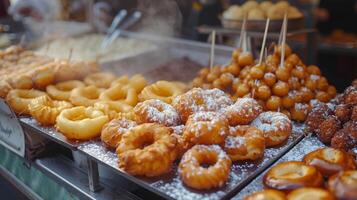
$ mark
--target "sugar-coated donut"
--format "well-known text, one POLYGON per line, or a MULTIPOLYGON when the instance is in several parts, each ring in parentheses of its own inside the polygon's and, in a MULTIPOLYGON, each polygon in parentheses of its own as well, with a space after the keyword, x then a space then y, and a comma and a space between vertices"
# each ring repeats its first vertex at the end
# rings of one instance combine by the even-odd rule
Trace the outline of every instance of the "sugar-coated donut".
POLYGON ((97 102, 99 101, 99 97, 101 92, 100 89, 93 85, 91 85, 89 86, 76 88, 72 90, 71 94, 69 99, 72 104, 78 106, 92 106, 97 102))
POLYGON ((328 147, 324 148, 322 148, 309 153, 304 156, 303 161, 307 164, 315 167, 319 170, 322 175, 326 176, 330 176, 344 170, 355 170, 356 168, 356 164, 353 157, 343 151, 336 149, 328 147))
POLYGON ((266 147, 269 147, 281 144, 282 143, 289 137, 292 130, 292 125, 290 119, 284 114, 278 112, 268 111, 269 112, 264 112, 259 115, 251 124, 253 126, 263 131, 264 134, 266 147))
POLYGON ((120 77, 112 82, 111 87, 112 87, 118 84, 122 84, 120 85, 131 87, 135 89, 137 93, 140 93, 146 85, 147 83, 146 79, 140 74, 134 74, 129 80, 129 77, 125 75, 120 77))
POLYGON ((28 106, 29 111, 32 117, 36 119, 37 121, 43 125, 51 125, 55 124, 57 116, 59 115, 62 110, 72 107, 73 106, 69 102, 52 100, 51 98, 46 95, 35 98, 35 99, 32 100, 28 106))
POLYGON ((28 90, 24 89, 14 89, 9 92, 6 97, 6 101, 13 110, 18 114, 22 114, 29 115, 30 113, 28 106, 32 100, 38 97, 42 96, 46 96, 46 93, 41 91, 32 89, 28 90))
POLYGON ((239 98, 234 104, 226 108, 224 112, 227 117, 229 121, 230 126, 242 125, 246 125, 253 121, 263 110, 262 106, 255 100, 251 98, 239 98))
POLYGON ((145 101, 138 104, 134 107, 134 112, 136 116, 136 120, 140 123, 157 123, 162 124, 166 126, 175 126, 179 124, 180 122, 180 118, 176 110, 169 104, 157 99, 151 99, 145 101))
POLYGON ((116 149, 120 141, 123 134, 124 134, 130 129, 138 125, 135 121, 134 121, 126 119, 113 119, 108 123, 104 126, 101 132, 101 140, 105 145, 107 147, 111 149, 116 149))
POLYGON ((282 192, 278 190, 270 189, 266 189, 261 191, 255 192, 243 198, 243 200, 287 200, 285 194, 282 192))
POLYGON ((102 72, 97 72, 99 73, 95 73, 88 75, 89 76, 85 77, 84 82, 85 83, 88 85, 93 85, 99 88, 109 88, 111 84, 116 78, 114 74, 110 73, 102 72))
POLYGON ((192 145, 197 144, 223 144, 226 136, 227 136, 229 131, 228 126, 228 120, 222 115, 218 113, 214 112, 197 112, 189 117, 189 119, 187 120, 183 135, 185 141, 186 141, 192 145))
POLYGON ((262 131, 256 128, 251 126, 243 125, 244 126, 231 127, 228 135, 225 140, 224 149, 230 157, 232 161, 243 160, 255 160, 262 157, 264 155, 265 145, 265 140, 264 135, 262 131))
POLYGON ((139 101, 143 101, 151 99, 158 99, 170 104, 175 97, 183 93, 184 92, 183 88, 179 86, 175 83, 174 82, 162 81, 157 81, 157 82, 151 85, 146 86, 141 92, 139 96, 139 101))
POLYGON ((145 123, 130 129, 127 133, 123 134, 116 150, 119 158, 119 167, 128 173, 134 175, 141 175, 151 177, 161 175, 169 172, 172 168, 172 164, 176 157, 176 151, 177 141, 175 137, 171 135, 169 128, 159 124, 151 123, 145 123))
POLYGON ((357 171, 355 170, 350 170, 346 171, 342 171, 332 176, 328 179, 328 182, 327 186, 329 191, 334 194, 337 199, 348 200, 356 200, 357 198, 357 171))
POLYGON ((99 101, 94 104, 94 108, 96 108, 100 110, 111 119, 117 118, 120 112, 121 113, 128 113, 132 111, 133 109, 133 107, 132 106, 125 103, 118 102, 112 101, 99 101))
POLYGON ((323 178, 319 171, 315 167, 307 165, 303 162, 297 161, 290 161, 286 162, 280 163, 273 167, 265 174, 263 178, 263 182, 266 187, 279 190, 288 191, 303 187, 321 187, 323 184, 323 178))
POLYGON ((320 188, 304 187, 305 188, 301 188, 294 190, 287 195, 287 199, 290 200, 335 200, 335 197, 328 191, 320 188))
POLYGON ((54 85, 49 85, 46 87, 46 91, 51 98, 57 100, 62 100, 69 101, 70 95, 71 95, 71 91, 76 88, 85 86, 86 85, 82 82, 77 80, 70 80, 72 81, 67 81, 58 83, 54 85))
POLYGON ((130 87, 125 87, 122 85, 118 84, 114 86, 113 86, 101 93, 99 98, 100 100, 116 102, 117 103, 128 104, 126 105, 134 106, 136 105, 138 101, 138 97, 135 89, 130 87))
POLYGON ((101 131, 103 126, 108 122, 108 117, 102 112, 92 107, 87 107, 79 106, 63 110, 58 116, 56 120, 56 128, 64 135, 69 139, 82 140, 88 140, 100 136, 101 131))
POLYGON ((222 187, 225 183, 228 180, 231 168, 231 161, 227 154, 217 145, 196 145, 186 152, 183 156, 180 162, 178 171, 180 177, 184 184, 190 187, 195 189, 206 190, 214 188, 222 187), (208 164, 208 167, 203 166, 208 164))

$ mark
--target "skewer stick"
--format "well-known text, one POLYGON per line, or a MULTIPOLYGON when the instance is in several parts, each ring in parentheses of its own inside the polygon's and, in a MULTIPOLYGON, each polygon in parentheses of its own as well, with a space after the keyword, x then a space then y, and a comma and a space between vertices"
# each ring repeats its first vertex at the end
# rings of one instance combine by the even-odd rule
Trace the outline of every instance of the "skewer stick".
POLYGON ((265 47, 265 46, 267 35, 268 30, 269 26, 270 19, 268 18, 266 22, 265 30, 264 32, 263 41, 260 53, 259 64, 257 65, 261 65, 263 59, 263 55, 265 47))
POLYGON ((285 12, 284 19, 282 27, 282 32, 283 30, 282 34, 281 49, 280 67, 283 67, 284 66, 285 54, 285 47, 286 39, 287 23, 287 15, 285 12))
POLYGON ((72 56, 73 50, 73 48, 70 48, 69 55, 68 54, 68 59, 66 60, 70 61, 72 56))
POLYGON ((214 62, 214 58, 215 50, 214 52, 215 48, 215 44, 216 32, 217 31, 213 30, 211 36, 211 45, 210 60, 210 70, 212 70, 214 62))
POLYGON ((245 39, 244 39, 246 36, 246 14, 243 19, 242 27, 241 28, 240 37, 238 43, 238 48, 242 48, 243 50, 242 46, 243 48, 243 43, 245 39))

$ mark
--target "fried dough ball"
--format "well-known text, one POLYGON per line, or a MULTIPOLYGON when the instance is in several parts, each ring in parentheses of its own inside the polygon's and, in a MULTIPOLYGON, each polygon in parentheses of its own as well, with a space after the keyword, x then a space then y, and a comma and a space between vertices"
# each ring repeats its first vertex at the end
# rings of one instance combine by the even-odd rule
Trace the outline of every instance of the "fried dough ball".
POLYGON ((238 97, 242 97, 249 93, 250 92, 249 87, 248 85, 244 84, 239 84, 236 90, 236 94, 238 97))
POLYGON ((286 82, 280 81, 279 81, 273 86, 272 90, 273 94, 277 96, 282 97, 287 95, 289 91, 289 86, 286 82))
POLYGON ((343 128, 349 133, 350 137, 352 137, 357 143, 357 121, 353 120, 351 120, 349 121, 343 125, 343 128))
POLYGON ((322 77, 318 79, 317 82, 317 89, 322 91, 326 91, 327 90, 329 86, 326 78, 324 77, 322 77))
POLYGON ((282 105, 283 107, 288 109, 294 106, 295 104, 294 100, 293 98, 289 96, 286 96, 282 98, 282 105))
POLYGON ((350 170, 346 171, 342 171, 330 177, 328 181, 327 188, 339 199, 349 199, 351 200, 356 199, 357 193, 357 171, 355 170, 350 170))
POLYGON ((62 100, 69 101, 70 95, 71 95, 71 91, 76 88, 85 86, 86 85, 82 82, 77 80, 70 80, 72 81, 67 81, 58 83, 54 85, 49 85, 46 87, 46 91, 50 97, 56 100, 62 100))
POLYGON ((335 197, 328 191, 324 189, 311 187, 303 187, 305 188, 301 188, 294 190, 287 195, 287 199, 290 200, 305 200, 309 199, 320 200, 335 200, 335 197))
POLYGON ((344 95, 344 103, 347 104, 353 105, 357 104, 357 89, 355 87, 351 86, 345 90, 344 95))
POLYGON ((252 20, 261 20, 265 19, 265 13, 259 8, 254 8, 252 9, 248 12, 248 14, 247 19, 252 20))
POLYGON ((352 109, 351 120, 357 121, 357 105, 355 105, 352 109))
POLYGON ((256 97, 262 100, 266 100, 269 99, 270 95, 271 97, 271 92, 270 88, 266 85, 262 85, 258 87, 255 91, 255 97, 256 97))
POLYGON ((278 80, 282 81, 286 81, 285 82, 289 80, 290 76, 290 73, 287 68, 283 67, 279 67, 276 71, 275 73, 278 80))
POLYGON ((322 103, 317 103, 308 115, 306 120, 305 122, 306 126, 306 130, 309 132, 316 133, 319 129, 319 128, 323 121, 324 121, 330 116, 334 113, 333 112, 326 104, 322 103))
POLYGON ((329 85, 327 89, 327 93, 331 96, 329 97, 335 97, 337 92, 336 88, 334 87, 335 86, 329 85))
POLYGON ((321 71, 320 71, 319 67, 318 67, 315 65, 310 65, 307 67, 307 71, 309 74, 320 75, 321 75, 321 71))
POLYGON ((330 99, 330 97, 328 93, 323 91, 318 91, 316 94, 315 98, 320 101, 323 102, 327 103, 330 99))
POLYGON ((289 87, 290 89, 295 90, 299 90, 301 86, 301 85, 298 78, 296 77, 290 77, 288 81, 289 87))
POLYGON ((332 138, 336 132, 340 129, 341 129, 341 124, 339 120, 334 116, 330 116, 321 123, 317 132, 317 136, 323 143, 328 144, 330 143, 332 138))
POLYGON ((300 79, 304 79, 306 75, 304 67, 300 66, 295 66, 294 70, 293 68, 291 72, 292 76, 296 77, 300 79))
POLYGON ((263 110, 263 108, 259 105, 257 101, 251 98, 239 98, 234 104, 226 108, 223 112, 227 117, 230 126, 242 125, 246 125, 253 121, 263 110))
POLYGON ((266 109, 273 111, 275 111, 279 110, 282 106, 282 101, 280 97, 272 95, 267 101, 266 104, 266 109))
POLYGON ((252 54, 249 52, 242 52, 239 56, 238 61, 238 65, 242 67, 246 66, 251 65, 254 63, 254 59, 252 54))
POLYGON ((264 78, 263 80, 267 86, 271 87, 276 83, 277 79, 275 75, 276 74, 274 74, 270 72, 264 74, 264 78))
POLYGON ((306 118, 309 112, 309 108, 310 109, 308 104, 299 103, 295 103, 295 105, 290 109, 291 117, 292 120, 303 122, 306 118))
POLYGON ((184 184, 192 188, 201 190, 205 190, 222 187, 228 179, 229 177, 232 162, 225 152, 217 145, 196 145, 186 152, 183 156, 180 162, 178 171, 180 177, 184 184), (209 167, 205 167, 206 164, 209 167))
POLYGON ((254 67, 250 68, 250 74, 251 78, 255 79, 259 79, 263 78, 264 74, 264 72, 265 66, 263 65, 255 65, 257 66, 252 66, 254 67))
MULTIPOLYGON (((284 46, 285 50, 285 58, 287 58, 292 54, 292 50, 288 44, 284 44, 285 48, 284 46)), ((275 54, 280 57, 281 56, 282 46, 283 45, 278 45, 274 46, 274 54, 275 54)), ((271 18, 269 19, 275 19, 273 18, 269 17, 271 18)), ((268 14, 269 16, 269 12, 268 10, 268 14)))
POLYGON ((34 99, 41 96, 46 96, 46 93, 38 90, 30 89, 32 90, 17 89, 13 89, 8 93, 6 97, 6 101, 13 110, 18 114, 22 114, 29 115, 30 113, 28 106, 31 102, 34 99))
POLYGON ((93 85, 99 88, 109 88, 111 84, 115 79, 116 78, 114 74, 110 73, 103 72, 99 72, 97 73, 91 74, 86 77, 85 76, 84 83, 86 83, 88 85, 93 85))
POLYGON ((78 106, 92 106, 97 102, 99 101, 99 97, 101 92, 96 86, 92 85, 91 86, 81 87, 73 89, 72 91, 69 99, 72 104, 78 106))
POLYGON ((101 140, 105 145, 108 148, 115 150, 117 147, 121 139, 122 135, 129 131, 129 129, 130 129, 137 126, 137 123, 134 121, 126 119, 113 119, 108 123, 104 126, 101 132, 101 140))
POLYGON ((285 194, 282 192, 278 190, 268 189, 264 189, 264 190, 256 192, 253 193, 243 198, 243 200, 286 200, 285 194))
POLYGON ((314 98, 314 94, 311 90, 306 87, 301 87, 299 91, 300 95, 301 93, 302 101, 305 102, 310 102, 310 100, 314 98))
POLYGON ((342 129, 338 131, 337 131, 334 135, 331 140, 331 147, 344 150, 347 151, 355 146, 356 146, 356 140, 354 140, 346 129, 342 129))
POLYGON ((350 106, 345 104, 338 104, 340 105, 336 105, 334 113, 337 118, 342 122, 343 122, 343 123, 348 121, 351 117, 352 111, 350 106))

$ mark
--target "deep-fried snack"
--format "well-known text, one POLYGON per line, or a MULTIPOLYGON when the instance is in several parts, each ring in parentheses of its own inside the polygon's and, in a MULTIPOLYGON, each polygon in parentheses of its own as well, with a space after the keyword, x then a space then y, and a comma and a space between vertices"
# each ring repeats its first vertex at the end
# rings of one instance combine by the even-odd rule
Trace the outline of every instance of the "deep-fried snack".
POLYGON ((185 93, 184 92, 183 88, 179 86, 175 83, 174 82, 162 81, 157 81, 157 82, 151 85, 146 86, 141 92, 139 96, 139 101, 143 101, 151 99, 158 99, 170 104, 175 97, 183 93, 185 93))
POLYGON ((97 102, 99 101, 100 91, 100 89, 93 85, 90 86, 82 87, 81 87, 73 89, 72 91, 69 99, 72 104, 78 106, 92 106, 97 102))
POLYGON ((70 95, 71 95, 71 91, 76 88, 85 86, 86 85, 82 82, 77 80, 70 80, 72 81, 67 81, 58 83, 54 85, 49 85, 46 87, 46 91, 51 98, 57 100, 62 100, 69 101, 70 95))
POLYGON ((341 129, 335 133, 331 140, 331 147, 347 151, 352 148, 356 146, 357 145, 357 141, 353 138, 351 136, 349 132, 345 129, 341 129))
POLYGON ((330 143, 332 138, 336 132, 340 129, 341 129, 341 124, 339 120, 338 120, 336 116, 331 115, 321 123, 317 131, 317 136, 323 143, 328 144, 330 143))
POLYGON ((93 85, 99 88, 109 88, 111 84, 116 78, 114 74, 105 72, 100 72, 96 73, 90 74, 86 77, 85 76, 84 83, 86 83, 88 85, 93 85))
POLYGON ((244 125, 248 124, 254 120, 263 110, 262 106, 259 105, 257 101, 251 98, 239 98, 234 104, 226 108, 225 109, 224 113, 229 121, 229 125, 231 126, 244 125))
POLYGON ((94 107, 100 110, 111 119, 118 118, 119 115, 122 114, 126 114, 132 112, 133 108, 133 106, 124 103, 112 101, 99 101, 94 104, 94 107))
POLYGON ((129 80, 129 77, 125 75, 118 78, 111 83, 111 87, 116 86, 114 85, 120 84, 124 86, 126 86, 134 88, 138 94, 141 92, 146 85, 147 83, 146 79, 140 74, 134 74, 129 80))
POLYGON ((7 94, 6 99, 7 102, 14 111, 18 114, 22 114, 29 115, 30 113, 28 107, 31 101, 32 100, 38 97, 47 95, 45 94, 47 93, 38 90, 30 89, 32 90, 19 89, 16 89, 12 90, 7 94))
POLYGON ((286 197, 284 193, 278 190, 270 189, 266 189, 261 191, 255 192, 243 198, 243 200, 286 200, 286 197))
POLYGON ((324 189, 319 188, 307 187, 303 187, 305 188, 301 188, 294 190, 287 195, 287 199, 290 200, 312 200, 335 200, 335 197, 328 191, 324 189))
POLYGON ((334 175, 329 178, 327 186, 330 192, 334 194, 335 195, 337 199, 351 200, 355 200, 357 196, 357 171, 355 170, 351 170, 347 171, 342 171, 334 175))
POLYGON ((135 121, 134 121, 126 119, 113 119, 108 123, 104 126, 101 132, 101 140, 106 146, 107 147, 111 149, 116 149, 121 139, 122 135, 126 133, 130 129, 138 125, 135 121))
POLYGON ((117 103, 126 104, 131 106, 135 106, 136 105, 138 101, 138 97, 135 89, 130 87, 124 87, 123 85, 117 84, 107 89, 100 94, 99 99, 102 100, 107 101, 111 101, 117 103))
POLYGON ((334 113, 337 118, 343 123, 349 120, 351 117, 352 112, 351 107, 350 105, 342 104, 338 104, 340 105, 336 105, 334 113))

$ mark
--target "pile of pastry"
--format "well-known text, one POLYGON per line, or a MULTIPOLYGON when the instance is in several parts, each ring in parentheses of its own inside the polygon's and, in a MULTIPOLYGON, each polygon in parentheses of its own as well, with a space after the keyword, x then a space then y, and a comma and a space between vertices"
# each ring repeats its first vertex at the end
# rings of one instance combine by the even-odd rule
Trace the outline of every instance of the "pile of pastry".
POLYGON ((317 103, 312 110, 308 116, 306 122, 306 130, 308 133, 312 133, 316 134, 320 141, 335 148, 342 149, 348 151, 357 146, 357 81, 354 81, 352 85, 345 89, 344 93, 338 95, 334 100, 327 104, 321 103, 317 103))
POLYGON ((263 20, 267 18, 277 20, 282 20, 286 12, 288 18, 291 19, 300 18, 304 15, 294 6, 290 5, 288 1, 280 1, 274 4, 270 1, 264 1, 260 3, 254 0, 250 0, 241 5, 242 6, 234 5, 230 6, 223 14, 223 19, 234 20, 243 20, 246 15, 248 20, 263 20))
POLYGON ((138 103, 131 114, 122 115, 112 120, 105 125, 101 133, 101 141, 110 149, 115 150, 118 155, 120 168, 130 174, 150 177, 162 175, 172 170, 173 161, 179 160, 179 175, 184 184, 194 189, 210 189, 224 186, 229 177, 232 162, 246 160, 256 160, 263 157, 265 148, 283 144, 291 134, 292 126, 291 122, 286 115, 276 112, 264 112, 261 106, 253 98, 239 98, 234 103, 229 96, 219 89, 210 89, 194 88, 183 94, 175 96, 175 93, 168 93, 169 89, 163 91, 164 87, 158 90, 161 96, 138 103), (172 101, 159 100, 163 97, 169 97, 172 101))
POLYGON ((260 64, 255 63, 251 54, 247 52, 243 52, 239 49, 235 50, 232 55, 232 60, 230 64, 222 67, 216 66, 211 69, 207 68, 202 69, 192 83, 193 87, 214 88, 218 88, 230 93, 234 98, 245 97, 255 98, 264 110, 279 111, 285 114, 294 121, 305 121, 306 117, 310 110, 311 106, 311 100, 316 99, 322 102, 327 102, 336 95, 336 90, 334 86, 328 84, 327 80, 321 73, 320 69, 315 65, 306 66, 298 56, 292 52, 289 46, 285 45, 284 61, 281 64, 281 46, 275 48, 273 53, 265 58, 265 61, 260 64))
POLYGON ((307 199, 330 200, 338 199, 345 200, 350 199, 348 200, 357 199, 357 179, 356 162, 352 156, 343 151, 328 147, 316 150, 305 155, 302 161, 291 161, 279 163, 270 169, 263 177, 263 183, 267 189, 251 194, 243 199, 246 200, 259 200, 263 199, 286 200, 303 200, 307 199))

